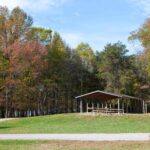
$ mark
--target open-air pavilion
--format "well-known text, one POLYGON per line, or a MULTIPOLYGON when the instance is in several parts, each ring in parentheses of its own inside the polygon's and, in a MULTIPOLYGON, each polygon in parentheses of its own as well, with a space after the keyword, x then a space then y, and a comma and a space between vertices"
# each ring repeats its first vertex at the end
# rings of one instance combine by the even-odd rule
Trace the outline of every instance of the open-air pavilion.
POLYGON ((81 113, 87 112, 104 113, 142 113, 147 113, 147 105, 143 99, 126 95, 117 94, 101 91, 97 90, 97 91, 92 92, 75 97, 75 98, 77 101, 77 111, 81 113))

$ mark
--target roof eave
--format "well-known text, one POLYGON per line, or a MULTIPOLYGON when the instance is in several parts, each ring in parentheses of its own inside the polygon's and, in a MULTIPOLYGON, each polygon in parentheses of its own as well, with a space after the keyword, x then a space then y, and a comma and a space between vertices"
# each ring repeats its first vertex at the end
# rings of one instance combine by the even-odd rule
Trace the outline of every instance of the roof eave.
POLYGON ((78 99, 89 95, 94 94, 98 92, 103 94, 107 94, 107 95, 116 97, 117 98, 122 98, 122 96, 118 94, 115 94, 111 93, 98 90, 85 94, 75 97, 75 99, 78 99))

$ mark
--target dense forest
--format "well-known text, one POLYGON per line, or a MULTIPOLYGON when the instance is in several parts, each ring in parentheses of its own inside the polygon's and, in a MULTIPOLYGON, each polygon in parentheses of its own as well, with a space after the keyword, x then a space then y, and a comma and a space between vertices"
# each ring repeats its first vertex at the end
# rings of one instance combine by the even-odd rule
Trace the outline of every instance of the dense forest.
POLYGON ((150 74, 150 19, 146 20, 143 26, 129 35, 129 41, 135 43, 140 42, 144 50, 134 55, 129 55, 128 50, 122 42, 108 43, 103 50, 96 51, 87 43, 82 42, 74 49, 68 46, 59 33, 55 32, 51 29, 47 29, 40 27, 34 27, 32 17, 18 7, 11 11, 6 7, 0 7, 0 117, 13 117, 30 116, 70 112, 76 112, 74 97, 81 94, 95 90, 102 90, 110 92, 125 94, 141 97, 148 100, 149 96, 150 74))

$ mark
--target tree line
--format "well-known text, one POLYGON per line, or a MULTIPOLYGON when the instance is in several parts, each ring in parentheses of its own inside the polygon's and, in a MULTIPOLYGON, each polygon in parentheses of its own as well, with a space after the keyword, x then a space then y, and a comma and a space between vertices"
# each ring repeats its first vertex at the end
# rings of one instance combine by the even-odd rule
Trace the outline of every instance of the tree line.
POLYGON ((95 52, 89 44, 82 42, 74 49, 68 46, 65 41, 61 38, 60 34, 49 29, 33 26, 33 20, 31 16, 18 7, 11 11, 6 7, 0 7, 0 117, 19 117, 52 114, 70 112, 76 112, 76 103, 73 98, 78 95, 96 90, 104 90, 110 92, 125 94, 142 97, 148 100, 149 96, 150 61, 149 39, 150 29, 150 20, 146 20, 144 24, 139 30, 132 32, 128 39, 131 41, 140 41, 143 47, 143 51, 134 55, 129 55, 128 50, 124 44, 120 42, 112 43, 107 44, 102 51, 95 52))

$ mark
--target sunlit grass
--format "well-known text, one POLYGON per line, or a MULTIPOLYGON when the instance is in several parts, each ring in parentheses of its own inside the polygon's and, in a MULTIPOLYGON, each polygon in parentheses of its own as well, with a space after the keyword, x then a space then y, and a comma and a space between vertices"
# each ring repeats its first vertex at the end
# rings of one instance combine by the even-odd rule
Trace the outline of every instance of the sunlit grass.
POLYGON ((88 116, 76 114, 59 114, 61 115, 56 115, 44 116, 27 118, 17 119, 4 122, 0 122, 0 133, 131 133, 138 133, 142 132, 143 133, 150 132, 150 116, 148 115, 139 115, 119 116, 88 116))

